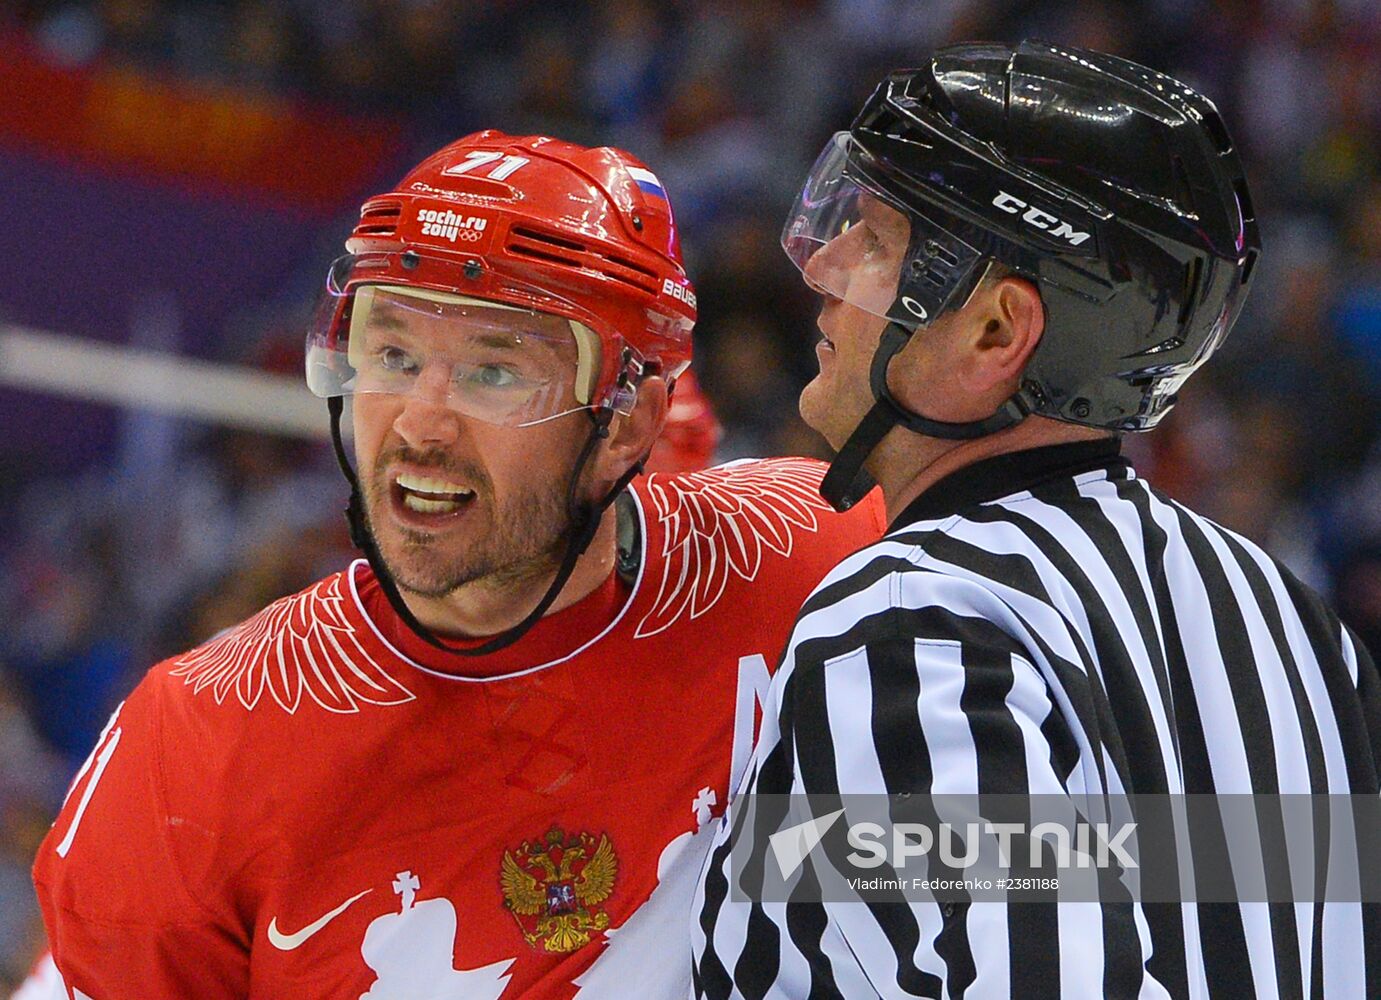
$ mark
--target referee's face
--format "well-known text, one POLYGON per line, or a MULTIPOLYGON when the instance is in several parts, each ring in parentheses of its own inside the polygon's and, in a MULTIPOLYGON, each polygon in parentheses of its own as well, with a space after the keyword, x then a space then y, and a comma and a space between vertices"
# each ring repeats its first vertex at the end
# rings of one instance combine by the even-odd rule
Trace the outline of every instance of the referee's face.
POLYGON ((908 246, 910 226, 905 215, 873 197, 860 196, 860 220, 817 251, 807 263, 804 274, 809 284, 825 297, 817 324, 824 339, 816 346, 820 372, 802 391, 799 407, 804 420, 838 450, 873 404, 868 378, 872 359, 887 321, 878 314, 895 300, 901 267, 908 246))

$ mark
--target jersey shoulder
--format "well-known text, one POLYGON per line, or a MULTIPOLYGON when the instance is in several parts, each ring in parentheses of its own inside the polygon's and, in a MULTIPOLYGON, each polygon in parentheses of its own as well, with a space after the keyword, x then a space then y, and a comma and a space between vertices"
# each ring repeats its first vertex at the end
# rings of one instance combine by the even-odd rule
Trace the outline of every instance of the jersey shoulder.
POLYGON ((281 598, 236 626, 226 629, 203 644, 160 663, 153 671, 168 698, 180 695, 194 702, 248 710, 275 709, 290 716, 309 710, 343 713, 357 713, 363 705, 394 705, 413 700, 414 695, 396 676, 400 665, 378 640, 355 600, 348 569, 331 575, 297 593, 281 598))
POLYGON ((651 515, 667 529, 667 547, 674 546, 693 534, 713 535, 746 527, 772 550, 789 557, 799 545, 848 552, 879 538, 887 526, 881 493, 876 489, 849 511, 838 514, 820 494, 820 485, 829 466, 816 459, 790 457, 786 458, 744 459, 689 473, 649 475, 636 483, 635 489, 649 505, 651 515))
POLYGON ((810 586, 847 555, 879 538, 886 525, 881 496, 875 492, 846 513, 838 513, 820 496, 819 487, 827 466, 818 460, 799 458, 747 459, 700 471, 677 474, 654 474, 634 483, 647 523, 647 556, 653 581, 660 581, 653 608, 642 618, 636 633, 641 637, 664 630, 685 614, 696 619, 718 603, 729 586, 752 585, 756 592, 780 591, 795 598, 787 613, 794 613, 810 586), (795 586, 806 581, 805 591, 795 586))

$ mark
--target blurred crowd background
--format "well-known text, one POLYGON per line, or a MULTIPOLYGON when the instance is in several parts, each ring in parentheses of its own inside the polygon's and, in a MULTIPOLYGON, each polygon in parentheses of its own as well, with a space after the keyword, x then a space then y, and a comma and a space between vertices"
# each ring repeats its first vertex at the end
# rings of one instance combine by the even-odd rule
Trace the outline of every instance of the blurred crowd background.
MULTIPOLYGON (((197 144, 153 110, 140 113, 113 154, 33 142, 52 122, 0 128, 0 201, 14 217, 0 243, 12 282, 0 277, 0 321, 292 374, 299 370, 303 317, 362 200, 442 143, 483 126, 623 146, 645 159, 662 178, 676 208, 701 307, 694 366, 726 429, 718 457, 822 452, 795 414, 795 396, 813 368, 814 304, 776 244, 782 218, 815 154, 884 73, 952 40, 1038 37, 1115 52, 1181 77, 1214 98, 1244 152, 1266 248, 1253 298, 1232 337, 1158 432, 1126 443, 1141 472, 1167 492, 1260 542, 1331 599, 1381 652, 1381 16, 1376 0, 466 0, 3 0, 0 35, 11 71, 3 101, 13 109, 38 98, 49 68, 63 80, 114 79, 230 109, 310 119, 337 160, 368 159, 329 193, 284 206, 286 184, 166 168, 158 143, 197 144), (118 214, 174 201, 181 220, 151 234, 118 214), (60 210, 98 190, 102 209, 60 210)), ((263 434, 8 388, 0 417, 0 831, 0 986, 20 978, 42 940, 27 869, 64 789, 113 707, 151 662, 196 643, 352 558, 340 514, 346 494, 324 442, 263 434)))

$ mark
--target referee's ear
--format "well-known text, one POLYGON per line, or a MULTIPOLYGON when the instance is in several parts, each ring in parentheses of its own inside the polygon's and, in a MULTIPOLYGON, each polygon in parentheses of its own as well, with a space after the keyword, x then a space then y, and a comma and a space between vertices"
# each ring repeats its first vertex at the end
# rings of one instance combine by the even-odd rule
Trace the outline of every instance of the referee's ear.
POLYGON ((1016 391, 1022 374, 1044 331, 1045 314, 1038 290, 1029 280, 1013 276, 1007 276, 983 283, 961 313, 968 313, 962 326, 966 350, 958 373, 967 391, 976 394, 1000 394, 1003 400, 1016 391))

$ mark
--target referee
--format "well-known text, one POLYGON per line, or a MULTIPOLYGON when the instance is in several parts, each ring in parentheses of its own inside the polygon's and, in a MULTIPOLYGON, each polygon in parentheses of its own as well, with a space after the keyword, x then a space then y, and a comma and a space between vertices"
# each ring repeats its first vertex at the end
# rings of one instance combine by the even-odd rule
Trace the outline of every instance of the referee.
POLYGON ((818 377, 802 392, 801 413, 838 452, 821 492, 843 509, 877 480, 888 504, 889 535, 840 564, 805 605, 769 695, 755 757, 705 868, 692 926, 697 994, 710 997, 1312 997, 1381 998, 1381 907, 1363 903, 742 903, 730 893, 730 844, 749 793, 1010 793, 1073 796, 1210 793, 1377 795, 1381 748, 1381 685, 1369 653, 1319 598, 1257 547, 1152 489, 1119 454, 1119 433, 1150 430, 1172 406, 1184 381, 1222 342, 1242 306, 1260 250, 1251 198, 1232 142, 1211 102, 1179 82, 1119 58, 1027 41, 1015 47, 971 43, 940 49, 923 69, 893 73, 818 159, 783 233, 783 247, 823 299, 818 377))

